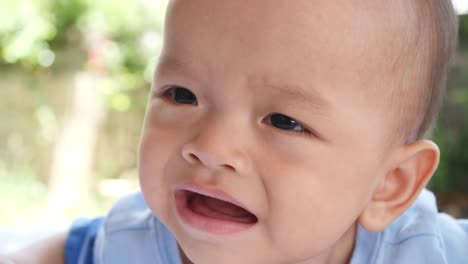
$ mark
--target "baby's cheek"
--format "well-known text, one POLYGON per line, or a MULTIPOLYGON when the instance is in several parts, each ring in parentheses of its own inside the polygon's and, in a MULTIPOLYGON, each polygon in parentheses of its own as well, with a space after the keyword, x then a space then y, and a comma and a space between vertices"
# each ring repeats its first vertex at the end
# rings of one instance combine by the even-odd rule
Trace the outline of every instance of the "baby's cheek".
POLYGON ((145 173, 140 176, 140 181, 141 189, 147 205, 155 216, 164 223, 166 223, 168 219, 169 213, 169 208, 168 203, 169 199, 169 194, 165 188, 161 188, 162 186, 159 180, 154 177, 153 178, 151 173, 145 173))
POLYGON ((275 197, 270 200, 270 214, 266 221, 269 235, 273 241, 272 245, 277 245, 293 256, 303 256, 305 257, 320 253, 332 247, 354 224, 358 215, 358 212, 356 199, 349 197, 342 197, 339 190, 331 187, 337 187, 324 179, 327 179, 313 173, 303 174, 309 181, 299 178, 297 169, 296 175, 292 174, 287 180, 270 190, 270 193, 275 193, 275 197))
POLYGON ((164 188, 163 180, 164 162, 167 158, 167 154, 163 155, 161 148, 164 149, 164 148, 155 137, 157 135, 150 133, 144 134, 143 135, 139 153, 139 162, 138 166, 140 186, 147 204, 154 213, 160 215, 166 214, 161 211, 164 207, 164 204, 167 204, 168 196, 166 188, 164 188))
POLYGON ((168 105, 168 103, 160 102, 153 102, 150 106, 148 106, 146 118, 146 124, 149 128, 168 129, 177 129, 180 131, 195 126, 199 121, 203 114, 203 111, 195 107, 189 106, 178 106, 168 105))

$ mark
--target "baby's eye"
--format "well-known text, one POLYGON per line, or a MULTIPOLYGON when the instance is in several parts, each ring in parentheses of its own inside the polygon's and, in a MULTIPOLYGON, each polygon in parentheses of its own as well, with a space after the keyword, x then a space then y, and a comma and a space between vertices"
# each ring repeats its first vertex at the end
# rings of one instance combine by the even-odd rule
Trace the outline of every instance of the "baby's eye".
POLYGON ((190 104, 197 105, 197 101, 196 97, 192 92, 185 88, 180 86, 171 86, 164 92, 163 96, 165 96, 169 98, 173 101, 180 104, 190 104))
POLYGON ((285 130, 290 131, 296 133, 303 133, 310 134, 310 132, 306 129, 297 121, 285 115, 277 113, 274 113, 269 116, 269 120, 268 123, 282 130, 285 130))

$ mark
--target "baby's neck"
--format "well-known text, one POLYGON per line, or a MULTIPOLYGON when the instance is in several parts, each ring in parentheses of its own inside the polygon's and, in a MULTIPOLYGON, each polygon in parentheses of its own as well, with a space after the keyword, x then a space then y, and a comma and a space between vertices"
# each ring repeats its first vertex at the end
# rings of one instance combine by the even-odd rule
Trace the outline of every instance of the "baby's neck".
POLYGON ((182 262, 182 264, 193 264, 186 255, 181 248, 179 244, 178 243, 178 247, 180 258, 182 262))
POLYGON ((352 257, 354 252, 355 244, 357 233, 357 223, 355 223, 339 240, 334 246, 334 247, 330 249, 328 256, 325 257, 324 261, 319 264, 350 263, 352 257))
MULTIPOLYGON (((357 233, 357 224, 354 224, 339 240, 339 241, 329 252, 328 256, 323 256, 322 260, 315 262, 311 262, 310 264, 327 264, 346 263, 350 263, 354 250, 356 237, 357 233)), ((186 255, 178 244, 178 248, 182 264, 193 264, 186 255)), ((296 263, 299 264, 309 264, 309 262, 303 263, 296 263)))

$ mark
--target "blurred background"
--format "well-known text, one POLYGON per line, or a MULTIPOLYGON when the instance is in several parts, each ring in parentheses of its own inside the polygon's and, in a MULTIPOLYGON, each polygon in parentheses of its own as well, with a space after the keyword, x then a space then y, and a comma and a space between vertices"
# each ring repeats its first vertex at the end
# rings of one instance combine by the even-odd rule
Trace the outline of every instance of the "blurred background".
MULTIPOLYGON (((118 197, 138 189, 136 162, 137 149, 153 67, 161 46, 165 0, 14 0, 0 0, 0 230, 37 230, 42 227, 65 228, 77 217, 103 214, 118 197)), ((453 0, 460 15, 460 42, 457 62, 450 76, 448 93, 446 103, 434 134, 434 139, 442 151, 441 164, 429 187, 437 193, 441 209, 458 217, 468 217, 468 14, 468 0, 453 0)))
POLYGON ((66 228, 77 217, 103 215, 118 197, 138 189, 136 166, 137 147, 154 64, 161 48, 162 30, 166 0, 0 0, 0 251, 14 248, 31 237, 38 237, 42 234, 66 228))

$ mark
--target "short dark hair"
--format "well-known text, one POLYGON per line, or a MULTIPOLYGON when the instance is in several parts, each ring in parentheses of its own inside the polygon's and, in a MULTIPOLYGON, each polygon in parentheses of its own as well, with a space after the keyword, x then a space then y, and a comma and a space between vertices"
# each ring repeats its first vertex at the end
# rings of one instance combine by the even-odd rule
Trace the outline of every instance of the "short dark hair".
POLYGON ((451 0, 410 0, 414 11, 413 15, 417 16, 415 36, 409 56, 405 59, 409 66, 403 71, 408 71, 410 76, 403 77, 401 89, 394 89, 392 101, 399 101, 398 118, 398 134, 400 139, 405 139, 407 143, 426 137, 430 134, 441 108, 445 95, 448 71, 454 59, 458 40, 458 21, 451 0))

